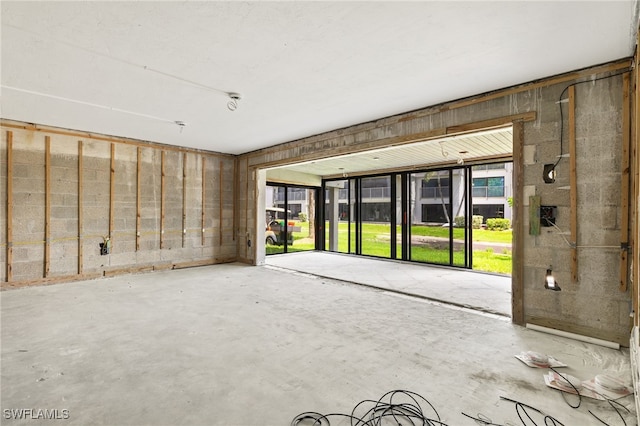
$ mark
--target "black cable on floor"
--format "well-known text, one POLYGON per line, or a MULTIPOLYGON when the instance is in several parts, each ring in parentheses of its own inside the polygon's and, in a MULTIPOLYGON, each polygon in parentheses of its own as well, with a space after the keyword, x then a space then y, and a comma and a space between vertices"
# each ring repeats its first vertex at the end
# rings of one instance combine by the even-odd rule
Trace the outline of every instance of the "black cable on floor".
POLYGON ((562 396, 564 400, 570 407, 575 409, 579 408, 582 402, 582 396, 579 391, 570 380, 567 379, 567 377, 560 373, 555 369, 553 367, 549 367, 550 371, 551 370, 559 376, 567 383, 572 387, 578 397, 578 401, 577 405, 573 405, 566 399, 565 392, 561 391, 562 396))
POLYGON ((431 402, 419 394, 411 391, 403 390, 394 390, 386 393, 377 400, 364 400, 355 405, 351 414, 334 413, 328 414, 322 414, 315 412, 305 412, 298 415, 291 421, 291 426, 330 426, 329 417, 349 418, 352 426, 382 426, 384 421, 392 419, 397 425, 408 426, 447 426, 442 420, 436 409, 431 402), (424 406, 426 412, 420 402, 425 403, 428 407, 424 406), (361 414, 356 414, 358 411, 365 411, 361 414))
POLYGON ((528 411, 533 411, 543 416, 544 426, 566 426, 561 422, 552 416, 546 414, 541 410, 537 408, 527 404, 508 398, 504 397, 500 397, 500 399, 514 403, 516 407, 516 412, 519 418, 523 425, 527 424, 522 416, 523 413, 534 426, 537 426, 537 424, 528 411))
MULTIPOLYGON (((628 413, 632 413, 629 409, 620 403, 614 400, 608 398, 600 393, 596 392, 601 396, 605 398, 605 399, 609 404, 616 412, 623 422, 624 426, 627 426, 626 420, 616 405, 624 409, 628 413)), ((590 410, 588 411, 591 415, 603 424, 607 426, 611 426, 601 419, 590 410)))

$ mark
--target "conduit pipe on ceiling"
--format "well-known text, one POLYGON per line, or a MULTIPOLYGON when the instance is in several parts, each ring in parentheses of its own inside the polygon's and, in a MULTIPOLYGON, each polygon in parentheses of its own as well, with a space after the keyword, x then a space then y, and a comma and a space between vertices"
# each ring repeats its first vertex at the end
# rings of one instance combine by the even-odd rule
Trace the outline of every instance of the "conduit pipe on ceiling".
POLYGON ((537 331, 544 332, 550 334, 573 339, 606 347, 618 350, 620 349, 620 345, 617 343, 599 339, 567 332, 560 330, 540 326, 533 324, 527 323, 526 328, 537 331))

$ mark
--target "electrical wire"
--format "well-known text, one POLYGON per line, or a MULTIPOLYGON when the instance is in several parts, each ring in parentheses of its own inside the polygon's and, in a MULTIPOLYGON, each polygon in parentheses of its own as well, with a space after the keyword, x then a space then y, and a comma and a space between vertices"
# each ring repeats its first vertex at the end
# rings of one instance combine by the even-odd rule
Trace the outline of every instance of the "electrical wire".
POLYGON ((516 408, 516 412, 519 418, 523 425, 527 424, 521 415, 526 415, 527 419, 536 426, 537 424, 528 411, 532 411, 538 414, 543 416, 544 426, 565 426, 564 424, 554 417, 545 413, 541 410, 537 408, 519 401, 504 397, 501 396, 500 399, 514 403, 516 408))
POLYGON ((545 220, 547 224, 549 224, 554 227, 559 231, 560 231, 559 235, 562 237, 566 244, 570 246, 572 248, 610 248, 621 249, 621 247, 620 246, 594 245, 578 245, 567 240, 567 239, 564 235, 564 231, 554 223, 554 222, 547 219, 543 219, 545 220))
POLYGON ((383 426, 383 421, 391 419, 398 425, 448 426, 442 421, 438 412, 432 403, 418 393, 406 390, 393 390, 384 394, 377 400, 365 399, 356 404, 350 414, 338 413, 323 414, 315 412, 304 412, 295 416, 290 426, 330 426, 330 417, 345 418, 350 419, 351 426, 383 426), (429 406, 427 411, 423 410, 421 402, 429 406), (358 411, 365 411, 361 414, 357 414, 358 411))
MULTIPOLYGON (((596 391, 592 391, 595 393, 604 398, 608 403, 616 412, 622 421, 625 426, 627 426, 626 420, 616 405, 624 409, 628 413, 632 413, 629 409, 620 403, 607 397, 604 395, 596 391)), ((603 424, 608 426, 610 425, 601 419, 590 410, 587 410, 591 415, 603 424)))
MULTIPOLYGON (((567 378, 552 367, 548 368, 561 377, 572 387, 579 399, 578 404, 574 406, 567 401, 565 394, 567 392, 561 391, 563 398, 570 407, 575 409, 579 408, 582 401, 582 396, 578 389, 567 378)), ((603 397, 619 416, 625 426, 627 426, 626 420, 616 405, 623 408, 628 413, 632 413, 629 409, 620 403, 611 399, 600 393, 596 391, 592 391, 602 397, 603 397)), ((609 424, 607 423, 590 410, 587 412, 592 415, 596 419, 603 424, 609 426, 609 424)))
POLYGON ((555 369, 549 365, 549 369, 559 376, 567 383, 568 383, 575 392, 578 397, 578 402, 575 406, 568 402, 565 395, 566 392, 562 391, 561 392, 562 396, 565 401, 570 407, 575 409, 579 408, 582 402, 582 396, 577 388, 566 376, 559 372, 555 369))
POLYGON ((558 101, 560 113, 560 122, 561 126, 560 133, 560 154, 557 161, 554 164, 552 170, 555 170, 556 166, 559 164, 563 157, 563 152, 564 118, 562 106, 563 101, 563 97, 569 88, 569 87, 576 86, 580 84, 591 83, 601 80, 612 78, 630 72, 628 71, 623 71, 617 73, 606 76, 574 83, 569 85, 564 88, 559 97, 558 101))
POLYGON ((8 27, 31 35, 48 42, 53 42, 83 51, 92 55, 98 56, 133 67, 135 67, 150 72, 194 86, 204 89, 229 97, 235 93, 233 92, 229 92, 188 79, 148 66, 137 63, 126 59, 103 53, 79 45, 65 40, 54 38, 49 36, 45 36, 35 31, 9 24, 4 24, 4 27, 8 27))

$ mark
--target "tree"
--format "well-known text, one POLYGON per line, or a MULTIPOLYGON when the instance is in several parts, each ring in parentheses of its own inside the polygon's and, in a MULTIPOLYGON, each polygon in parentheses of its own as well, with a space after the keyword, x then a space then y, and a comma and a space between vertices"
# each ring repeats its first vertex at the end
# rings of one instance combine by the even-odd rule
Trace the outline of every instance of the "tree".
POLYGON ((437 191, 440 198, 443 210, 444 215, 447 223, 451 223, 447 208, 442 191, 441 181, 439 172, 431 171, 433 172, 426 172, 422 180, 427 183, 433 179, 437 179, 437 191))

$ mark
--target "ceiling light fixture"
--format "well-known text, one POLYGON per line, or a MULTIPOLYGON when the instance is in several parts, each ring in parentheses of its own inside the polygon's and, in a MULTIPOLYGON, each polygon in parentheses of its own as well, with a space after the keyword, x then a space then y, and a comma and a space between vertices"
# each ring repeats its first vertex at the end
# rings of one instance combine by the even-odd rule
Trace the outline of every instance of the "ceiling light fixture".
POLYGON ((241 98, 240 94, 233 92, 229 92, 228 95, 230 99, 227 104, 227 108, 231 111, 235 111, 238 107, 238 102, 241 98))
POLYGON ((555 164, 545 164, 543 167, 543 179, 544 183, 551 184, 549 183, 554 183, 556 178, 556 171, 555 166, 556 168, 557 163, 555 164))
POLYGON ((181 134, 183 129, 186 125, 186 123, 184 121, 177 120, 174 122, 178 127, 179 125, 179 130, 181 134))

